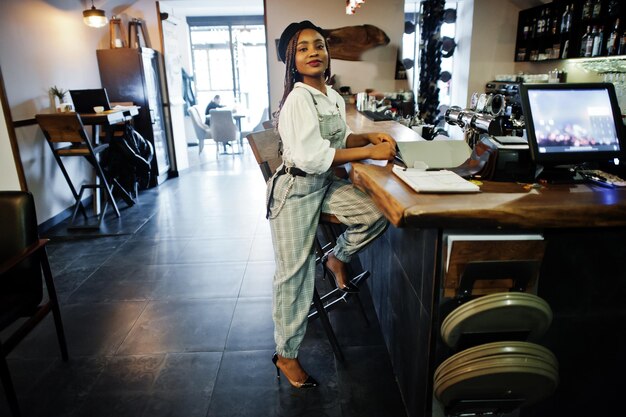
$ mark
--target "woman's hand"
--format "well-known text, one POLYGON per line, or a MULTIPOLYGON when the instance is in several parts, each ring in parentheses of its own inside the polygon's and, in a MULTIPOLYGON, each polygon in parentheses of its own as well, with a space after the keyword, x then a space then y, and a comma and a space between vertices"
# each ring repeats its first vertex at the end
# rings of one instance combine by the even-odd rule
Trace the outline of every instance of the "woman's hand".
POLYGON ((370 158, 376 160, 393 160, 396 154, 395 142, 392 138, 391 141, 392 142, 382 141, 377 144, 366 148, 370 150, 370 158))
POLYGON ((367 136, 368 140, 374 145, 376 145, 382 143, 390 143, 393 149, 397 148, 396 147, 396 141, 389 135, 385 133, 376 132, 374 133, 368 133, 367 136))

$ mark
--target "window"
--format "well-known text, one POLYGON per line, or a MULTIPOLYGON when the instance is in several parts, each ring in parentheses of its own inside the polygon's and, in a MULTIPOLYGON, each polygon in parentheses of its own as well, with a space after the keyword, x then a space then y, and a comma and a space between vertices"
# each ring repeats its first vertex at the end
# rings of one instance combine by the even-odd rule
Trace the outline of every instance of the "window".
POLYGON ((220 95, 222 104, 245 112, 247 116, 244 122, 248 123, 243 129, 254 127, 259 121, 264 110, 269 105, 268 94, 265 30, 262 17, 246 16, 242 17, 188 17, 190 32, 197 100, 200 105, 206 105, 216 95, 220 95))

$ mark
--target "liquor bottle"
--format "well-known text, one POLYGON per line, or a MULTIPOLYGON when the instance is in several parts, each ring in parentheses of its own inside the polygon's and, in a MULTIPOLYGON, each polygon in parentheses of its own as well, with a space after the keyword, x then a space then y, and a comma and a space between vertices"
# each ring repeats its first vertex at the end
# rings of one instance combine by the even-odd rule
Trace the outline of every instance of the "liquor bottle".
POLYGON ((571 21, 570 12, 570 7, 571 6, 567 5, 563 14, 561 18, 560 33, 565 33, 569 32, 569 22, 571 21))
POLYGON ((619 44, 620 40, 619 31, 619 17, 615 23, 614 30, 610 34, 607 41, 607 55, 612 56, 618 54, 619 50, 619 44))
POLYGON ((525 40, 529 39, 530 35, 530 23, 528 23, 523 26, 523 39, 525 40))
POLYGON ((569 40, 565 40, 562 51, 561 58, 563 59, 567 59, 569 55, 569 40))
POLYGON ((597 27, 594 26, 593 29, 589 35, 586 40, 585 48, 585 52, 584 56, 586 57, 590 57, 592 56, 594 40, 597 34, 597 27))
POLYGON ((539 18, 537 21, 537 36, 540 37, 542 36, 544 32, 545 22, 545 9, 543 9, 540 14, 539 18))
POLYGON ((609 16, 613 17, 618 15, 619 13, 619 1, 617 0, 610 0, 608 3, 608 12, 609 16))
POLYGON ((584 35, 582 36, 580 46, 580 51, 579 55, 580 57, 584 57, 586 56, 587 46, 589 38, 594 39, 592 38, 591 37, 591 26, 587 26, 587 29, 584 35))
POLYGON ((602 5, 601 0, 596 0, 595 4, 593 5, 592 14, 592 18, 595 18, 593 19, 600 17, 602 5))
POLYGON ((557 16, 553 16, 551 20, 552 22, 550 31, 551 35, 556 35, 558 32, 558 20, 557 16))
POLYGON ((546 9, 545 20, 544 30, 544 34, 546 35, 555 34, 552 30, 552 20, 553 22, 552 15, 552 10, 550 9, 546 9))
POLYGON ((604 27, 600 26, 598 30, 596 30, 596 34, 593 41, 592 54, 593 57, 596 57, 602 55, 603 49, 603 37, 604 27))
POLYGON ((537 18, 533 18, 531 26, 530 34, 531 32, 531 38, 536 38, 537 36, 537 18))
POLYGON ((624 32, 621 37, 619 43, 618 55, 622 55, 626 54, 626 32, 624 32))
POLYGON ((583 5, 581 17, 582 17, 582 20, 587 20, 591 18, 593 10, 593 5, 591 0, 586 0, 583 5))

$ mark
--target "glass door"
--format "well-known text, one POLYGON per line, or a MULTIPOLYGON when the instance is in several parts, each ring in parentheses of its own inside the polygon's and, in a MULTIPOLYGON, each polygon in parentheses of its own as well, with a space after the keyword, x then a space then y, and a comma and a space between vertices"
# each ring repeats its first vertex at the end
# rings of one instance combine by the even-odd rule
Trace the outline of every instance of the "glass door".
POLYGON ((245 116, 242 121, 242 130, 250 130, 260 122, 268 105, 268 87, 265 30, 263 24, 231 23, 226 24, 208 23, 194 25, 191 21, 190 28, 197 101, 204 108, 215 95, 220 95, 222 104, 245 116))

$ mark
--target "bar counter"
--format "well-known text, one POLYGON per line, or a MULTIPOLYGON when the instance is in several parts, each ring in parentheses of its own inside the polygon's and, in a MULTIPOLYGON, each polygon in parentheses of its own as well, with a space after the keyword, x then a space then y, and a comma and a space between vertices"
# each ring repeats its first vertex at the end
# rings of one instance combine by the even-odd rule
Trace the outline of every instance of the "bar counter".
MULTIPOLYGON (((448 232, 491 233, 542 233, 546 246, 537 286, 537 294, 549 303, 554 314, 553 322, 540 344, 549 348, 559 360, 560 383, 553 395, 537 404, 521 410, 520 416, 591 415, 607 415, 622 409, 618 386, 607 383, 609 373, 618 375, 626 371, 626 361, 623 354, 626 348, 626 268, 621 267, 626 251, 626 189, 612 189, 586 184, 549 184, 536 188, 523 184, 483 181, 480 194, 417 194, 391 172, 392 168, 353 162, 350 175, 354 184, 372 198, 392 224, 385 234, 360 254, 361 265, 372 272, 368 285, 409 417, 441 416, 439 405, 432 397, 434 369, 452 352, 442 344, 440 334, 443 297, 442 277, 445 259, 445 237, 448 232)), ((372 122, 349 107, 347 114, 348 124, 354 132, 379 131, 389 133, 399 141, 424 140, 410 129, 396 122, 372 122)))

